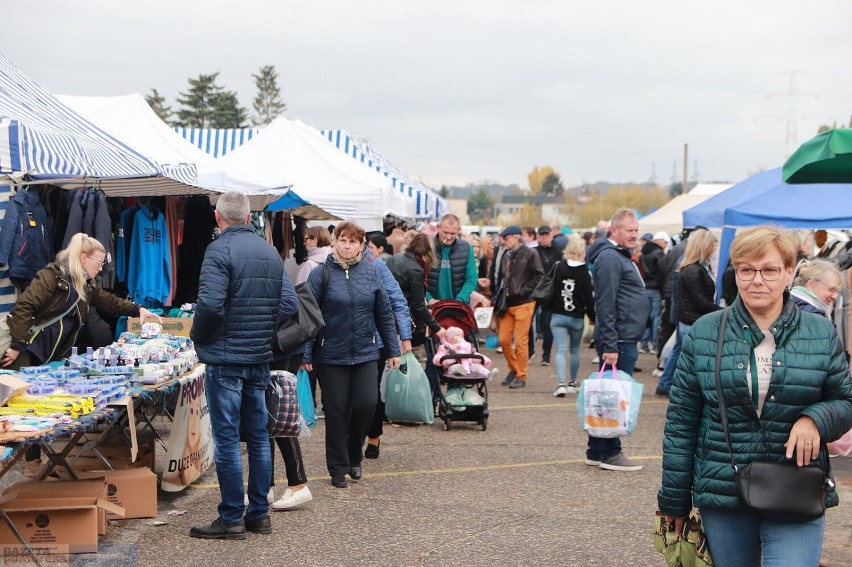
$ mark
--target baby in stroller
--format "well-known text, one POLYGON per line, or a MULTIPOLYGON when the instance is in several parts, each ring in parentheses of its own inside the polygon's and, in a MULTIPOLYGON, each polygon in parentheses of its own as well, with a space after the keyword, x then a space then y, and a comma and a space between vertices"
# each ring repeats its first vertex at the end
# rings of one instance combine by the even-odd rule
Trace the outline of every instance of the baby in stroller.
POLYGON ((457 327, 452 326, 446 329, 445 335, 441 340, 432 363, 442 367, 446 376, 476 376, 489 379, 494 372, 490 370, 491 364, 490 359, 475 350, 472 344, 465 339, 463 330, 457 327), (448 358, 442 361, 442 358, 457 354, 481 354, 482 362, 476 359, 468 358, 462 358, 458 359, 448 358))

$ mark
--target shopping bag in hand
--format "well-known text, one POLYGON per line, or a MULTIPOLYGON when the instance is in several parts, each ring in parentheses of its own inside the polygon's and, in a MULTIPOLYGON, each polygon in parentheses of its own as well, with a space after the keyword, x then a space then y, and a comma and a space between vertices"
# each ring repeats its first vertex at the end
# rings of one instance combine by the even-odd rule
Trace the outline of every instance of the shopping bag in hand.
POLYGON ((389 371, 387 381, 385 400, 385 412, 388 418, 392 422, 422 423, 431 424, 434 420, 434 411, 431 387, 425 372, 414 354, 409 352, 401 356, 399 367, 389 371))
POLYGON ((582 427, 592 436, 600 438, 613 438, 625 436, 635 429, 644 385, 635 381, 629 374, 619 371, 604 371, 602 366, 600 372, 592 373, 589 378, 582 382, 577 401, 577 409, 582 427))
POLYGON ((299 408, 302 416, 309 427, 316 427, 316 416, 313 395, 311 391, 308 372, 304 369, 300 369, 297 373, 297 389, 299 408))
POLYGON ((270 375, 270 383, 266 390, 266 399, 268 415, 267 429, 270 437, 295 437, 299 435, 300 429, 300 413, 296 382, 296 377, 289 372, 273 371, 270 375))

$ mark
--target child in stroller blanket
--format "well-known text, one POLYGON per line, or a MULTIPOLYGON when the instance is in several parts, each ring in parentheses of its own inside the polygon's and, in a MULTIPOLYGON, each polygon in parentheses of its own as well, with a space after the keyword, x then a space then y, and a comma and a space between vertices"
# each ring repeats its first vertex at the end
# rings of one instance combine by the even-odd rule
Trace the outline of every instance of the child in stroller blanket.
POLYGON ((490 370, 491 360, 482 354, 484 362, 480 363, 478 359, 471 358, 449 359, 441 361, 442 357, 458 354, 479 354, 464 337, 464 332, 460 328, 452 326, 446 329, 445 336, 441 339, 440 344, 433 359, 433 364, 441 366, 447 375, 489 378, 494 373, 490 370))

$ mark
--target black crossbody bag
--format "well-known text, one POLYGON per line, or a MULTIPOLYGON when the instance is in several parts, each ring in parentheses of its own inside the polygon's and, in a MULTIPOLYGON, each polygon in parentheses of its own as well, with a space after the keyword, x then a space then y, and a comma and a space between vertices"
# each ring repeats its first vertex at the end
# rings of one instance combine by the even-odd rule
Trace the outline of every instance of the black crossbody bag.
POLYGON ((736 464, 732 448, 725 401, 721 384, 720 369, 723 342, 729 309, 725 309, 722 315, 715 363, 715 382, 722 424, 732 464, 740 502, 750 511, 767 518, 789 522, 805 522, 814 520, 824 515, 826 487, 834 485, 830 475, 830 463, 824 443, 821 448, 820 454, 826 457, 826 474, 816 466, 800 467, 794 463, 784 463, 761 461, 754 461, 740 471, 736 464))

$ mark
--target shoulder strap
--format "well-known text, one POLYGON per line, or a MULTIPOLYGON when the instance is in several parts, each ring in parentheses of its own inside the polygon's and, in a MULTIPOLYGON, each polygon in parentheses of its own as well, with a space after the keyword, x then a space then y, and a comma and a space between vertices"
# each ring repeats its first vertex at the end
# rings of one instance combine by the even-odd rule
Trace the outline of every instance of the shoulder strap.
POLYGON ((723 343, 729 311, 730 308, 724 308, 722 315, 716 350, 714 375, 720 413, 721 420, 727 444, 731 459, 731 463, 735 474, 739 473, 734 459, 730 437, 729 427, 724 396, 721 384, 720 369, 723 343))
POLYGON ((35 325, 31 327, 29 331, 30 335, 32 335, 50 326, 64 318, 67 315, 76 307, 80 299, 79 294, 76 299, 68 309, 61 314, 40 325, 35 325))
POLYGON ((320 309, 322 309, 326 292, 328 286, 329 276, 329 269, 327 263, 324 262, 322 266, 323 271, 321 288, 321 292, 319 304, 320 309))

